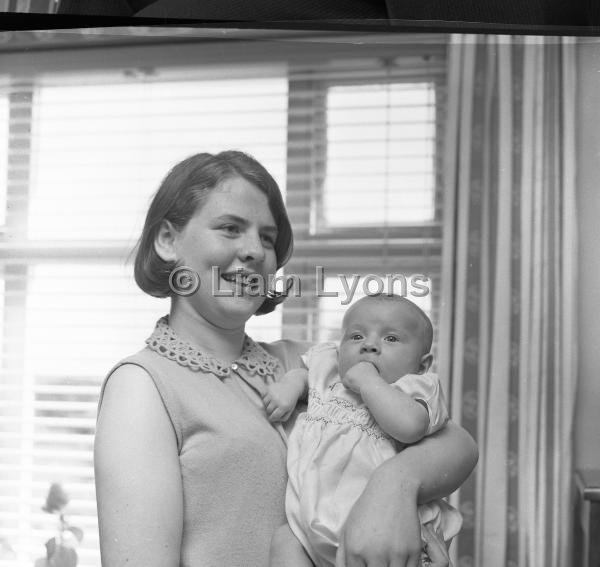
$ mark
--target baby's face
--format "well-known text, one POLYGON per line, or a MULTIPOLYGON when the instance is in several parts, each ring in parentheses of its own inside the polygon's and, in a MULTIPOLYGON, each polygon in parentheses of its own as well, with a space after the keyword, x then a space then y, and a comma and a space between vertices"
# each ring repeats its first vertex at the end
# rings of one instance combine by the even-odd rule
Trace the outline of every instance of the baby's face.
POLYGON ((365 361, 373 363, 381 376, 387 383, 392 383, 406 374, 419 372, 423 353, 423 341, 419 316, 413 312, 409 305, 398 301, 385 301, 369 299, 356 304, 346 316, 339 352, 339 365, 340 375, 344 376, 347 370, 358 362, 365 361))

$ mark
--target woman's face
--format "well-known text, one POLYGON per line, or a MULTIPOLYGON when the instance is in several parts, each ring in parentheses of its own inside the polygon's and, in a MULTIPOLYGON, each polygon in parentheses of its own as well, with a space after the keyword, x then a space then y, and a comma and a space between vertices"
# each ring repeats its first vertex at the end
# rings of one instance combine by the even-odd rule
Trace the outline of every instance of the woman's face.
POLYGON ((189 302, 196 312, 209 322, 222 328, 233 329, 243 326, 250 316, 255 313, 265 299, 262 292, 269 289, 270 278, 275 274, 277 262, 274 246, 277 236, 277 227, 270 210, 267 196, 254 185, 240 176, 226 180, 210 192, 183 230, 176 235, 173 243, 178 262, 195 271, 200 279, 200 288, 191 296, 180 296, 176 300, 189 302), (250 285, 262 280, 263 288, 250 285))

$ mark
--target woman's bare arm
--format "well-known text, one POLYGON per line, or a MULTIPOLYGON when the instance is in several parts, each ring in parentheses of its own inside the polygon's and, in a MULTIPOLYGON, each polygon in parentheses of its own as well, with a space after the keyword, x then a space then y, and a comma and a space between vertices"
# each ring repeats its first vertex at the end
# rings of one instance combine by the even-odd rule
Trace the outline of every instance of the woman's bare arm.
POLYGON ((97 425, 94 453, 96 488, 102 561, 103 567, 175 567, 179 566, 183 516, 183 500, 180 468, 175 433, 159 395, 151 379, 143 369, 134 365, 125 365, 118 368, 110 378, 106 386, 97 425))
POLYGON ((448 496, 462 485, 473 470, 478 461, 478 448, 471 436, 461 427, 449 421, 446 426, 436 433, 425 438, 416 444, 409 446, 395 457, 380 467, 382 474, 391 477, 401 476, 404 484, 411 484, 415 485, 418 504, 426 503, 431 500, 448 496))
POLYGON ((450 494, 464 482, 475 466, 478 458, 477 446, 467 432, 450 421, 442 430, 407 448, 391 459, 382 464, 372 475, 367 486, 348 517, 342 539, 343 550, 346 567, 362 566, 367 567, 389 563, 401 567, 418 565, 421 548, 420 531, 416 505, 450 494))

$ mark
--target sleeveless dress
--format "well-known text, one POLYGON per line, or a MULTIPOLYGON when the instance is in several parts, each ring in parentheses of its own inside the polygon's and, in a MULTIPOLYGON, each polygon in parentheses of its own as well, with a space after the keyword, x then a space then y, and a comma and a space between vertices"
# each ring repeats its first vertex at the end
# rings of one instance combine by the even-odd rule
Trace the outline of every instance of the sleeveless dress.
MULTIPOLYGON (((286 512, 289 525, 317 567, 328 567, 334 565, 341 532, 350 510, 364 489, 371 475, 377 467, 403 449, 403 445, 390 437, 380 428, 359 395, 344 386, 339 375, 337 344, 324 342, 311 348, 304 359, 309 373, 308 381, 309 389, 307 411, 299 416, 288 440, 288 484, 286 492, 286 512)), ((429 414, 428 435, 442 428, 449 419, 437 375, 431 374, 418 375, 408 374, 392 385, 425 404, 429 414)), ((421 524, 431 523, 434 530, 441 529, 446 542, 458 533, 462 522, 460 513, 442 499, 418 507, 421 524)))
POLYGON ((246 337, 243 352, 239 359, 229 365, 224 364, 181 339, 168 324, 168 317, 162 317, 144 349, 120 362, 108 373, 101 390, 99 410, 106 383, 115 369, 124 364, 134 364, 144 369, 150 376, 161 398, 176 435, 183 487, 184 511, 180 567, 267 567, 271 538, 276 528, 285 523, 284 503, 286 480, 286 456, 285 433, 280 426, 278 431, 267 420, 261 396, 266 385, 288 370, 301 365, 300 353, 306 351, 307 343, 280 341, 270 344, 259 344, 246 337))

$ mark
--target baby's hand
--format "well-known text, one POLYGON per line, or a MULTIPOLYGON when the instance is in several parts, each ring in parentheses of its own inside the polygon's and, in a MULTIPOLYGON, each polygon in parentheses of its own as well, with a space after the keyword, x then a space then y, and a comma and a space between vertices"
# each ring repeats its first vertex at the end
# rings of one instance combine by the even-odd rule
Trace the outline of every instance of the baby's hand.
POLYGON ((356 393, 360 394, 360 388, 375 380, 381 380, 381 377, 375 365, 369 362, 361 361, 349 368, 346 373, 342 378, 342 383, 348 388, 356 393))
POLYGON ((298 401, 300 395, 297 385, 291 382, 281 381, 267 385, 267 391, 263 397, 263 400, 269 421, 274 422, 280 421, 281 422, 287 421, 294 409, 298 401))

